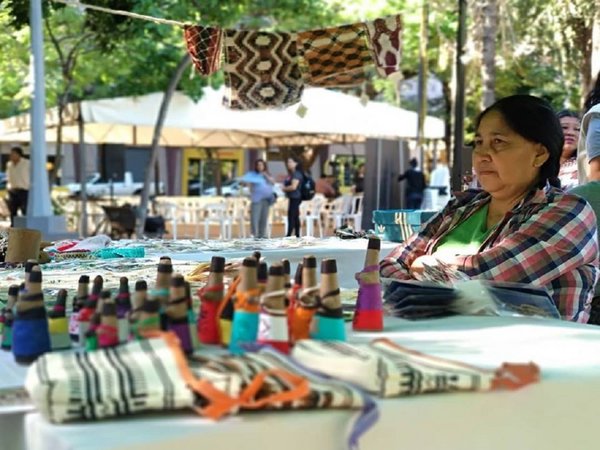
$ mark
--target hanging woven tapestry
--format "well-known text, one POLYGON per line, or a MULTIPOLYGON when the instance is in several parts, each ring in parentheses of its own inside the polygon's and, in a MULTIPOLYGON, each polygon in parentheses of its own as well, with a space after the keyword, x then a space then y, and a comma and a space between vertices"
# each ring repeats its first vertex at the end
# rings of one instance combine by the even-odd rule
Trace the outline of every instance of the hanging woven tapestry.
POLYGON ((369 41, 378 73, 384 77, 388 77, 392 74, 400 71, 402 21, 400 15, 395 15, 384 18, 380 18, 365 23, 367 29, 369 41))
POLYGON ((364 24, 358 23, 325 29, 314 30, 298 33, 299 52, 303 60, 304 79, 307 84, 325 87, 346 86, 359 84, 366 80, 365 69, 374 62, 368 48, 364 24))
POLYGON ((273 32, 225 30, 225 79, 227 90, 223 101, 225 105, 231 108, 244 110, 272 108, 290 105, 299 101, 303 91, 303 82, 297 59, 296 35, 283 32, 273 32))
POLYGON ((191 57, 196 70, 202 75, 210 75, 220 69, 221 63, 222 45, 222 30, 218 28, 194 25, 194 26, 184 26, 184 35, 188 51, 191 57))

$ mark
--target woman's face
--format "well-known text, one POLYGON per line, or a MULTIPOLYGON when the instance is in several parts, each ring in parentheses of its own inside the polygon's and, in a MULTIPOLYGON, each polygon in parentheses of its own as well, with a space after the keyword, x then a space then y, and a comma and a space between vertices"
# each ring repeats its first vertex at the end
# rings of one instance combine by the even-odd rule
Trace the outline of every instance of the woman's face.
POLYGON ((564 158, 569 158, 573 156, 575 151, 577 147, 579 137, 580 129, 580 122, 578 118, 572 117, 563 117, 559 119, 563 131, 564 137, 564 142, 562 156, 564 158))
POLYGON ((288 170, 293 171, 296 169, 297 164, 295 160, 291 158, 288 158, 286 162, 286 163, 288 170))
POLYGON ((264 161, 257 161, 256 166, 256 171, 258 172, 262 172, 266 170, 266 167, 264 161))
POLYGON ((537 181, 541 167, 549 156, 547 149, 541 144, 532 142, 524 138, 515 132, 508 126, 500 113, 496 111, 491 111, 482 118, 476 134, 473 158, 473 165, 483 189, 491 194, 495 198, 508 200, 519 197, 529 190, 537 181))

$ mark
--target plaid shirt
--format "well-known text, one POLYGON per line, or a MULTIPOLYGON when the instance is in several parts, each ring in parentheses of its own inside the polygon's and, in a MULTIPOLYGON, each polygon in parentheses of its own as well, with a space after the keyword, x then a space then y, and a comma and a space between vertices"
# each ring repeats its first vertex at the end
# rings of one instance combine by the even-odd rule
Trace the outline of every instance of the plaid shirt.
MULTIPOLYGON (((507 214, 474 255, 455 256, 453 263, 455 267, 472 278, 476 278, 532 284, 547 288, 564 319, 587 323, 595 283, 598 272, 598 250, 596 216, 586 200, 551 187, 545 189, 533 191, 507 214)), ((380 272, 383 277, 398 279, 410 279, 409 269, 413 261, 419 256, 432 254, 439 240, 490 200, 489 193, 477 190, 470 190, 460 194, 426 224, 419 233, 415 234, 391 252, 380 264, 380 272)))

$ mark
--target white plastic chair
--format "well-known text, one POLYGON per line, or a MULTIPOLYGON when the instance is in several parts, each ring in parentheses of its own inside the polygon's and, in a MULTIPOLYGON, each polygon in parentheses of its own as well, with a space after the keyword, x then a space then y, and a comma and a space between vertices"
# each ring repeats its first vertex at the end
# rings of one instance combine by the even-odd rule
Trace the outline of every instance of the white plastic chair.
POLYGON ((362 227, 361 224, 362 220, 363 202, 363 197, 362 193, 351 197, 350 207, 350 211, 342 216, 343 219, 347 221, 352 221, 354 231, 361 231, 362 227))
POLYGON ((314 225, 316 224, 319 229, 319 236, 323 238, 323 226, 321 218, 321 208, 323 203, 323 199, 315 196, 311 201, 303 202, 300 205, 300 217, 301 227, 304 222, 305 228, 306 236, 314 237, 314 225))
POLYGON ((204 239, 208 241, 209 237, 210 225, 215 224, 219 225, 220 231, 219 239, 231 239, 233 218, 229 215, 227 205, 224 203, 214 203, 205 205, 203 209, 205 216, 203 219, 198 218, 196 225, 196 238, 198 238, 199 227, 201 220, 204 224, 204 239))

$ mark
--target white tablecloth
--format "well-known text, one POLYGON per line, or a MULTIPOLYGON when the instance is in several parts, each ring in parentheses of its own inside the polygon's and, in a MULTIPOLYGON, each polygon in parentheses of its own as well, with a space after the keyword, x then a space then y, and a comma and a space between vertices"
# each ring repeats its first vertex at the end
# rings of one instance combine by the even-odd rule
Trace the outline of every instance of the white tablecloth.
MULTIPOLYGON (((445 319, 414 322, 391 319, 386 321, 386 336, 397 342, 420 351, 489 368, 497 367, 503 362, 536 362, 542 369, 542 382, 513 392, 443 394, 377 401, 381 414, 379 421, 361 440, 361 449, 402 449, 511 450, 598 449, 598 441, 595 435, 597 407, 600 403, 600 328, 558 321, 518 318, 454 317, 445 319)), ((323 449, 344 449, 348 421, 353 413, 348 410, 244 414, 216 423, 189 414, 157 415, 85 424, 51 425, 35 412, 26 416, 27 441, 30 450, 93 450, 224 449, 235 448, 254 449, 281 448, 286 450, 323 449)), ((353 340, 371 339, 382 334, 351 335, 353 340)))
POLYGON ((24 431, 24 415, 33 409, 30 404, 16 404, 11 402, 5 405, 2 399, 4 393, 9 393, 15 389, 22 389, 27 367, 16 364, 11 352, 0 350, 0 450, 20 450, 25 448, 24 431))

